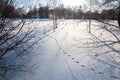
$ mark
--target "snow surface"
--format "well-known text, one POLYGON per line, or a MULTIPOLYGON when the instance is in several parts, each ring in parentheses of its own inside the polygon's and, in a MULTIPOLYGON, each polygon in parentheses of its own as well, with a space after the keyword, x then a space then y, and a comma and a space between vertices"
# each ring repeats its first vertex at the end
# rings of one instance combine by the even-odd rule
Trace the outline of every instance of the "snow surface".
MULTIPOLYGON (((95 25, 99 25, 101 24, 95 21, 92 21, 92 33, 87 33, 88 21, 86 20, 59 20, 58 27, 55 32, 52 30, 53 24, 52 26, 52 21, 47 20, 35 21, 31 24, 28 26, 33 28, 34 26, 37 30, 35 36, 37 37, 29 42, 30 46, 23 51, 23 52, 27 51, 31 52, 29 64, 28 62, 27 65, 32 67, 31 68, 29 75, 28 73, 19 73, 15 74, 13 78, 10 80, 120 80, 120 53, 114 52, 113 52, 111 48, 113 46, 106 46, 94 48, 98 44, 88 44, 91 40, 98 41, 105 39, 115 39, 113 38, 108 38, 111 37, 107 32, 103 33, 104 36, 100 36, 100 30, 96 30, 95 25)), ((120 50, 120 47, 116 47, 119 48, 120 50)))

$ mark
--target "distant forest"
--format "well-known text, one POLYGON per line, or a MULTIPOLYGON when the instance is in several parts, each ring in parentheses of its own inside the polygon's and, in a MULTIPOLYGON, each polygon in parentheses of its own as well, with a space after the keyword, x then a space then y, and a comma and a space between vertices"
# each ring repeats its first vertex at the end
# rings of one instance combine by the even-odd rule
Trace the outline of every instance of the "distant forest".
POLYGON ((3 8, 1 8, 5 5, 4 3, 0 3, 0 17, 3 18, 51 18, 53 17, 53 13, 55 13, 56 18, 61 19, 61 18, 68 19, 104 19, 115 20, 117 19, 119 14, 118 14, 117 10, 118 12, 118 8, 110 9, 105 9, 100 12, 96 11, 92 12, 88 11, 84 12, 81 8, 77 9, 74 9, 74 10, 70 8, 64 8, 64 5, 62 5, 53 9, 52 9, 48 6, 41 6, 38 8, 34 7, 30 9, 28 10, 30 11, 25 12, 27 11, 23 8, 16 8, 16 7, 12 5, 8 5, 3 8))

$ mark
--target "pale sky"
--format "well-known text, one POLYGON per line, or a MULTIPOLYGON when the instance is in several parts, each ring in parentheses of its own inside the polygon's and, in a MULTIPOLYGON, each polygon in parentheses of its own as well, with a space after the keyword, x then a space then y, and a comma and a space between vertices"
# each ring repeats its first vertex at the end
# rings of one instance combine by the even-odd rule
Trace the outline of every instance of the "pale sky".
POLYGON ((62 3, 66 6, 79 6, 86 3, 86 0, 62 0, 62 3))
MULTIPOLYGON (((22 5, 20 4, 31 5, 39 5, 41 2, 42 5, 46 5, 47 2, 48 4, 50 0, 15 0, 18 2, 16 2, 19 6, 19 4, 22 5)), ((86 3, 87 0, 60 0, 61 3, 65 5, 63 6, 79 6, 86 3)), ((53 0, 51 0, 51 1, 52 1, 53 0)))

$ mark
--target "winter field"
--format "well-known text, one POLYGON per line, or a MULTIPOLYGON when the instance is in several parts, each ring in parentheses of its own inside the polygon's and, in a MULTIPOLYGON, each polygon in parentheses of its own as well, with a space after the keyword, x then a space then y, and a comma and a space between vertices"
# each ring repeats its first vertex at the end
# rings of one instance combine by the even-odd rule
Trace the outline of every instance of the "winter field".
MULTIPOLYGON (((88 29, 89 21, 87 20, 66 20, 62 19, 58 21, 58 27, 55 31, 54 33, 53 28, 53 24, 52 20, 48 20, 47 19, 43 20, 35 20, 30 24, 24 25, 26 26, 24 30, 28 28, 35 28, 35 32, 33 36, 34 37, 33 39, 29 41, 29 43, 25 49, 21 51, 21 53, 28 52, 31 54, 27 55, 22 56, 22 62, 27 62, 26 64, 30 69, 28 73, 24 72, 20 72, 16 74, 13 74, 9 77, 13 76, 11 80, 120 80, 120 52, 116 51, 120 50, 120 45, 116 44, 110 45, 105 45, 107 44, 102 41, 106 40, 111 41, 111 40, 115 40, 114 36, 109 33, 106 31, 100 28, 105 25, 99 22, 92 20, 91 33, 88 33, 88 29)), ((116 25, 118 21, 109 21, 116 25)), ((116 32, 120 39, 120 32, 116 32)), ((110 29, 113 30, 114 32, 114 29, 110 29)))

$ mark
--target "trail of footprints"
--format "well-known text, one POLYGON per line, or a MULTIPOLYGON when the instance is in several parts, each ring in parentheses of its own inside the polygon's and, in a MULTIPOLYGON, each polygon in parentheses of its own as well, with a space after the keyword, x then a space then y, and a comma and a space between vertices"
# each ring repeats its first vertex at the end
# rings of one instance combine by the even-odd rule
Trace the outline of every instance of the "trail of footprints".
MULTIPOLYGON (((81 68, 82 67, 85 68, 86 66, 79 63, 81 62, 80 61, 76 61, 75 58, 74 58, 64 50, 60 47, 58 48, 64 53, 62 54, 66 54, 69 58, 70 56, 71 60, 73 60, 75 63, 80 64, 81 68)), ((120 79, 120 78, 119 78, 115 76, 110 76, 111 78, 120 79)), ((106 73, 100 72, 97 73, 103 75, 106 73)), ((94 68, 90 68, 91 71, 95 71, 95 69, 94 68)))
MULTIPOLYGON (((75 61, 75 58, 71 57, 71 55, 67 53, 64 49, 62 49, 61 45, 60 47, 56 39, 53 39, 56 41, 57 45, 59 48, 63 53, 64 54, 66 54, 69 58, 70 56, 72 60, 78 64, 80 64, 80 62, 79 61, 75 61)), ((109 77, 120 80, 120 78, 112 75, 109 77)), ((97 73, 103 75, 106 73, 100 72, 97 73)), ((85 68, 87 66, 83 65, 80 65, 80 66, 85 68)), ((90 70, 95 71, 95 69, 94 68, 90 68, 90 70)))
MULTIPOLYGON (((75 59, 76 58, 71 57, 72 56, 66 52, 64 51, 66 50, 64 50, 60 47, 59 46, 60 51, 61 49, 64 55, 65 53, 69 58, 70 56, 71 58, 75 63, 80 64, 80 62, 79 61, 75 61, 75 59)), ((90 68, 90 70, 95 71, 95 69, 94 68, 90 68)), ((85 65, 80 65, 81 67, 85 67, 85 65)), ((105 73, 99 72, 99 74, 103 74, 105 73)))

